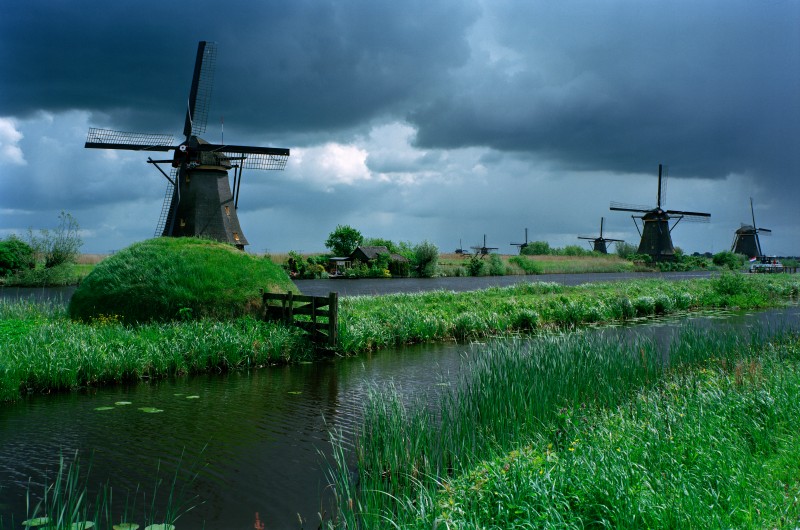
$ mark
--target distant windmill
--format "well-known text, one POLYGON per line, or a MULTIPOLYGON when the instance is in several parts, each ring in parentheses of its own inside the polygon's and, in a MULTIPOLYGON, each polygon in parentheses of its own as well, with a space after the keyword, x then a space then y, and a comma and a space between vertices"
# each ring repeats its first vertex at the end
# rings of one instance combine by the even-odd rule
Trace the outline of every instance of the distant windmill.
POLYGON ((523 243, 510 243, 510 245, 519 247, 519 253, 521 254, 524 249, 529 245, 528 236, 528 228, 525 228, 525 242, 523 243))
POLYGON ((468 252, 464 249, 460 238, 459 242, 459 246, 456 250, 455 248, 455 254, 467 254, 468 252))
POLYGON ((483 246, 474 246, 470 247, 476 252, 476 255, 481 255, 481 256, 489 254, 491 250, 498 250, 498 247, 486 247, 486 236, 484 233, 483 240, 483 246))
POLYGON ((624 240, 618 239, 604 238, 603 235, 604 218, 602 216, 601 219, 600 233, 599 237, 594 237, 578 236, 578 239, 582 239, 589 240, 593 241, 593 250, 600 253, 604 254, 608 253, 606 243, 611 242, 624 242, 624 240))
POLYGON ((659 163, 657 203, 655 208, 651 207, 625 204, 612 202, 610 206, 610 210, 636 212, 643 214, 631 216, 642 238, 637 253, 650 255, 653 261, 668 261, 674 259, 674 249, 671 237, 671 231, 683 219, 694 222, 707 222, 710 217, 710 213, 693 212, 674 210, 662 210, 662 199, 666 191, 666 175, 662 176, 662 167, 659 163), (639 226, 636 222, 637 217, 642 220, 643 228, 639 231, 639 226), (670 219, 678 219, 670 228, 669 223, 670 219))
POLYGON ((752 225, 742 224, 740 228, 736 230, 732 246, 731 251, 738 254, 743 254, 749 257, 754 257, 758 258, 763 256, 760 244, 759 233, 767 235, 771 234, 771 230, 764 228, 758 228, 755 221, 753 203, 752 198, 750 198, 751 215, 752 219, 752 225))
POLYGON ((140 151, 175 152, 171 160, 149 160, 164 176, 168 182, 165 198, 155 235, 180 237, 185 236, 201 236, 229 243, 241 249, 248 243, 244 236, 236 213, 243 169, 284 170, 289 154, 289 149, 249 146, 210 144, 196 135, 205 132, 213 83, 216 58, 216 43, 201 41, 198 46, 183 133, 186 139, 179 145, 173 146, 173 136, 166 134, 144 134, 89 128, 85 148, 118 149, 140 151), (159 163, 170 163, 172 167, 169 175, 160 168, 159 163), (229 181, 228 172, 233 168, 233 188, 229 181))

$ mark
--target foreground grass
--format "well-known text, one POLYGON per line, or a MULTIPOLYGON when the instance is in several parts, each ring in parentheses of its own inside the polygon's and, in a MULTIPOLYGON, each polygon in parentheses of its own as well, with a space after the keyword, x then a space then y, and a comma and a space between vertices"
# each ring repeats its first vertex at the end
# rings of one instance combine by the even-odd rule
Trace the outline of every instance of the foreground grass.
POLYGON ((404 403, 395 393, 376 391, 366 403, 364 422, 355 441, 359 483, 353 483, 340 440, 332 477, 341 509, 331 528, 791 528, 800 523, 800 434, 795 427, 800 416, 800 335, 785 332, 770 340, 756 332, 749 336, 687 330, 674 342, 667 360, 652 341, 637 339, 625 344, 598 336, 549 337, 528 342, 502 341, 472 352, 453 387, 441 395, 437 412, 424 402, 404 403))
POLYGON ((528 283, 507 287, 460 293, 442 291, 369 297, 350 297, 340 300, 340 350, 345 353, 356 353, 398 344, 451 340, 465 340, 513 332, 525 332, 545 328, 565 328, 594 323, 614 322, 682 311, 710 308, 734 308, 751 309, 779 305, 796 296, 800 290, 800 278, 793 275, 747 275, 726 273, 716 278, 678 281, 660 280, 641 280, 568 286, 552 283, 528 283))
POLYGON ((131 326, 123 324, 112 317, 93 320, 89 323, 75 322, 69 318, 63 306, 56 304, 0 301, 0 401, 14 400, 28 393, 36 393, 205 372, 235 370, 310 358, 312 350, 299 331, 277 324, 263 322, 247 317, 226 321, 205 320, 131 326))

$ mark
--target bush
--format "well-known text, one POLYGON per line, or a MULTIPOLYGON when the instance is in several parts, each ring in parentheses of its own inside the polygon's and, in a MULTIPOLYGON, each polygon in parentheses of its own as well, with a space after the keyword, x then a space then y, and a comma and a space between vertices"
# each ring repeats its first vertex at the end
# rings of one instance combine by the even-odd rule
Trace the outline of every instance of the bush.
POLYGON ((489 275, 494 276, 501 276, 505 275, 506 267, 501 258, 498 254, 491 254, 489 261, 489 275))
POLYGON ((542 274, 543 270, 542 266, 538 263, 534 261, 523 256, 514 256, 509 259, 509 262, 519 267, 523 270, 525 274, 542 274))
POLYGON ((45 268, 50 268, 69 263, 74 263, 78 255, 83 242, 79 234, 79 226, 76 220, 68 213, 62 211, 59 216, 59 226, 53 231, 45 229, 40 230, 38 235, 29 229, 28 237, 30 245, 39 259, 43 259, 45 268))
POLYGON ((728 268, 730 270, 739 270, 744 266, 746 258, 742 255, 736 254, 730 251, 725 251, 714 254, 712 260, 715 265, 728 268))
POLYGON ((636 245, 624 242, 617 242, 615 251, 617 255, 621 258, 626 259, 633 259, 633 256, 637 253, 638 249, 636 245))
POLYGON ((485 276, 487 273, 487 267, 481 256, 476 254, 471 257, 467 267, 470 276, 485 276))
POLYGON ((434 244, 427 241, 424 241, 414 247, 414 254, 412 263, 417 276, 427 278, 434 277, 437 271, 439 255, 438 249, 434 244))
POLYGON ((524 247, 520 249, 520 254, 525 255, 548 255, 552 253, 552 251, 548 243, 544 241, 536 241, 529 243, 524 247))
POLYGON ((718 294, 730 296, 740 294, 745 291, 745 279, 742 274, 729 272, 723 272, 717 279, 712 280, 714 289, 718 294))
POLYGON ((4 277, 33 267, 35 263, 34 258, 34 251, 32 247, 13 235, 3 241, 0 241, 0 277, 4 277))

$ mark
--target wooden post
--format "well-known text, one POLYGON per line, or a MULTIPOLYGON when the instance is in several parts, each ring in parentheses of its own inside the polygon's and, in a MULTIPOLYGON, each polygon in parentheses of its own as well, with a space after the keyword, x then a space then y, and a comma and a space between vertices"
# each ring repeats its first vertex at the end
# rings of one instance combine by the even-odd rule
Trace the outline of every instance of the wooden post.
POLYGON ((284 315, 284 319, 285 323, 289 324, 293 324, 293 294, 290 290, 287 294, 287 300, 286 311, 284 315))
POLYGON ((338 292, 330 292, 329 295, 328 342, 328 346, 332 348, 336 346, 338 339, 338 292))

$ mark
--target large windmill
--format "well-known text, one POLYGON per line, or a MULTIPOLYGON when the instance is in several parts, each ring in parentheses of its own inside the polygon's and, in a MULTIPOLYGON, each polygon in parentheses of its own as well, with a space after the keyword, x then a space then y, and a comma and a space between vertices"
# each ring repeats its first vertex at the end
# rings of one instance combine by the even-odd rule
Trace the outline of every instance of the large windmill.
POLYGON ((578 236, 578 239, 591 240, 593 243, 593 250, 600 253, 604 254, 608 253, 607 247, 607 243, 612 242, 624 242, 624 240, 618 239, 604 238, 603 235, 604 218, 601 217, 600 233, 599 237, 594 237, 578 236))
POLYGON ((529 245, 528 236, 528 228, 524 228, 525 234, 525 239, 524 243, 510 243, 510 245, 519 247, 519 253, 522 254, 522 251, 529 245))
POLYGON ((745 255, 751 257, 759 258, 763 256, 759 239, 759 233, 767 235, 771 234, 771 230, 764 228, 758 228, 755 221, 753 203, 752 198, 750 198, 752 225, 742 224, 740 228, 736 230, 731 250, 732 252, 745 255))
POLYGON ((697 222, 708 222, 710 217, 709 213, 662 209, 662 201, 665 201, 667 176, 662 176, 663 166, 659 163, 657 199, 656 207, 638 206, 612 202, 610 206, 610 210, 636 212, 642 215, 631 215, 641 237, 637 253, 650 255, 653 261, 669 261, 674 259, 674 249, 671 237, 671 231, 682 220, 697 222), (640 231, 636 218, 642 220, 643 227, 640 231), (669 223, 670 219, 677 219, 671 228, 669 223))
POLYGON ((229 243, 241 249, 248 243, 242 232, 237 213, 243 169, 284 170, 289 154, 289 149, 208 143, 197 135, 205 132, 212 90, 216 58, 216 43, 201 41, 198 48, 183 131, 185 139, 180 145, 173 145, 173 136, 166 134, 145 134, 90 128, 87 137, 85 148, 118 149, 140 151, 174 152, 173 158, 168 160, 155 160, 148 158, 168 181, 164 202, 155 235, 180 237, 185 236, 201 236, 229 243), (172 165, 169 174, 160 168, 161 163, 172 165), (233 170, 233 187, 229 181, 228 170, 233 170))

